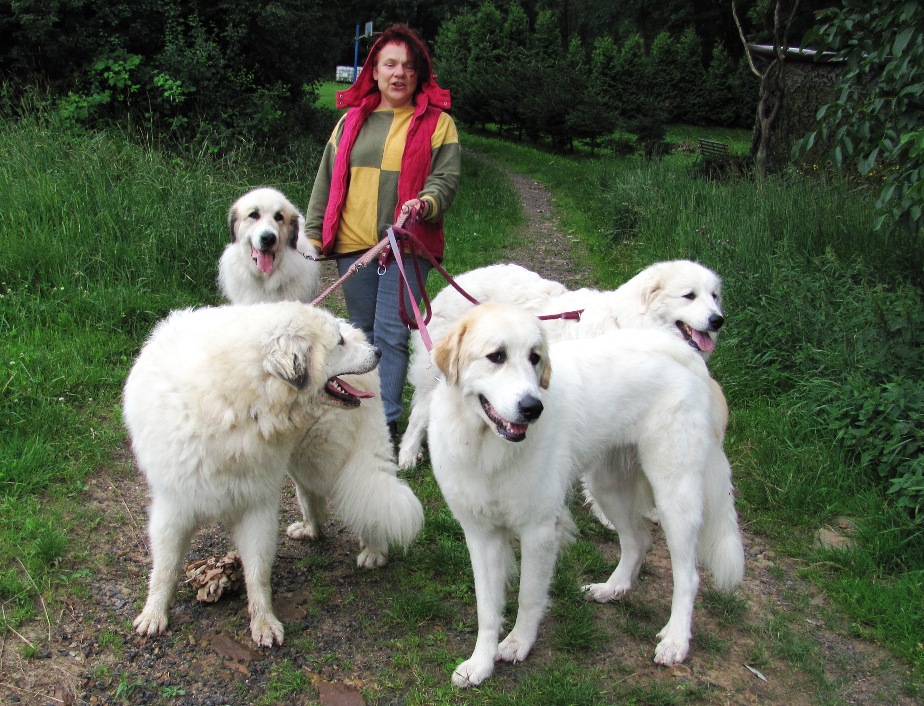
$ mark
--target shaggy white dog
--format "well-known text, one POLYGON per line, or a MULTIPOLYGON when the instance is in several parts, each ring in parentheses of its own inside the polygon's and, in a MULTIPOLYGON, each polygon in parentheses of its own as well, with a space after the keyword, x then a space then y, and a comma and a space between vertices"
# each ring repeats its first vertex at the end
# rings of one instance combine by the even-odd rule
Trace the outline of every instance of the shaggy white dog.
POLYGON ((518 662, 528 656, 548 601, 548 591, 560 545, 573 525, 565 503, 571 483, 586 465, 598 469, 589 479, 596 499, 616 520, 623 555, 609 582, 584 587, 590 597, 603 602, 617 598, 630 589, 651 540, 636 495, 646 493, 656 504, 670 551, 674 585, 670 619, 660 632, 654 661, 667 666, 683 662, 689 650, 694 600, 698 587, 697 556, 713 574, 720 589, 731 589, 742 580, 744 556, 732 495, 730 469, 717 434, 721 413, 712 403, 710 378, 703 359, 676 337, 659 331, 624 330, 581 341, 566 341, 547 346, 544 330, 533 313, 505 304, 483 304, 459 319, 433 347, 433 361, 444 377, 432 393, 428 434, 434 473, 450 509, 463 527, 472 562, 478 611, 478 636, 472 656, 456 668, 451 681, 460 688, 479 684, 493 672, 495 660, 518 662), (511 632, 499 643, 508 567, 513 564, 512 538, 520 541, 519 612, 511 632), (621 476, 599 462, 608 452, 628 446, 637 447, 640 461, 638 475, 621 476))
MULTIPOLYGON (((149 527, 153 564, 146 604, 133 623, 138 633, 149 635, 164 632, 181 565, 197 527, 216 520, 226 524, 243 562, 253 641, 266 647, 283 641, 283 628, 272 609, 270 578, 277 543, 280 488, 296 447, 304 448, 314 434, 323 410, 333 407, 361 415, 360 398, 367 395, 337 376, 367 373, 378 365, 379 352, 357 330, 324 311, 298 302, 178 310, 159 323, 142 349, 124 385, 123 413, 136 458, 150 489, 149 527)), ((409 544, 422 526, 422 508, 410 489, 391 475, 385 483, 356 478, 361 468, 330 481, 337 495, 351 498, 350 505, 373 510, 361 518, 372 545, 409 544)))

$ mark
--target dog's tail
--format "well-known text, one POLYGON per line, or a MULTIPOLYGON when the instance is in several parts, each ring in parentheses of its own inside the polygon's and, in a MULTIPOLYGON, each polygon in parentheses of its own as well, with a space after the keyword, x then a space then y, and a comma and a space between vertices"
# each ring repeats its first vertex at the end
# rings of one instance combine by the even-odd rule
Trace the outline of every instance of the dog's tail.
POLYGON ((716 446, 711 453, 704 478, 705 505, 704 522, 700 534, 698 546, 698 556, 700 563, 712 573, 717 587, 724 591, 731 591, 742 582, 744 574, 744 550, 734 502, 730 465, 721 446, 716 446))
POLYGON ((391 459, 366 457, 352 458, 339 473, 331 499, 338 515, 364 542, 372 546, 386 548, 394 543, 406 551, 422 529, 424 518, 422 505, 410 487, 396 476, 396 466, 391 459))

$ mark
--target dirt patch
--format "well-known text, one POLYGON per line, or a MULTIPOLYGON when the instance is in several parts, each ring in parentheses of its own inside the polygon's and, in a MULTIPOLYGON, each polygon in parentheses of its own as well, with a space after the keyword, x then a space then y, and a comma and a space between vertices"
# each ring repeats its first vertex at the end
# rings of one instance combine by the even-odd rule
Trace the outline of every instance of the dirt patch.
MULTIPOLYGON (((398 653, 408 634, 380 619, 394 606, 393 580, 402 572, 414 571, 415 550, 376 572, 355 569, 356 542, 333 520, 322 542, 310 545, 288 539, 281 530, 298 515, 291 489, 284 494, 279 551, 272 576, 276 609, 287 630, 285 645, 267 651, 250 642, 245 597, 239 594, 212 604, 197 603, 193 587, 180 587, 167 636, 147 640, 134 635, 130 624, 141 605, 149 569, 145 527, 146 488, 123 447, 110 467, 90 478, 86 495, 87 517, 102 519, 85 524, 73 544, 82 546, 93 577, 52 611, 38 604, 39 619, 18 633, 7 632, 0 644, 0 703, 49 704, 176 704, 206 706, 276 703, 271 692, 280 683, 312 684, 312 689, 280 698, 277 703, 361 704, 365 701, 399 705, 428 685, 446 691, 452 666, 469 655, 475 641, 475 605, 466 605, 452 619, 423 621, 416 637, 438 644, 445 660, 413 663, 413 656, 398 653)), ((690 700, 712 704, 783 704, 794 706, 817 704, 819 684, 826 684, 827 703, 912 705, 916 700, 902 695, 907 674, 881 647, 847 635, 847 625, 814 588, 799 580, 796 561, 776 555, 760 538, 745 531, 746 579, 736 596, 744 607, 730 618, 720 606, 711 605, 705 580, 694 620, 694 642, 688 663, 668 670, 652 664, 656 631, 666 622, 670 603, 670 564, 660 536, 648 557, 639 589, 622 604, 594 606, 594 621, 606 641, 587 661, 613 681, 643 689, 659 682, 672 694, 697 694, 690 700)), ((511 173, 528 218, 529 246, 506 257, 572 287, 593 285, 573 264, 585 260, 579 242, 562 234, 549 193, 535 180, 511 173)), ((489 688, 511 693, 522 680, 552 667, 560 650, 554 643, 556 616, 553 608, 529 657, 522 665, 499 664, 489 688)), ((222 556, 231 548, 220 526, 199 531, 189 560, 222 556)), ((590 537, 613 568, 619 552, 613 534, 599 528, 590 537)))

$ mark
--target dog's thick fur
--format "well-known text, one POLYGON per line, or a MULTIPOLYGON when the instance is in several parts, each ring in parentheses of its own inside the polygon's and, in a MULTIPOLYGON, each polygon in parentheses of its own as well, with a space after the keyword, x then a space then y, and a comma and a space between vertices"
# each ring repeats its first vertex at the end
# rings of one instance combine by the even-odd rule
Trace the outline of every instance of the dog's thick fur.
MULTIPOLYGON (((287 471, 297 479, 299 470, 290 466, 296 447, 305 448, 313 437, 330 432, 318 422, 330 405, 362 416, 361 393, 336 376, 365 373, 377 367, 379 353, 358 330, 320 309, 296 302, 266 304, 215 307, 175 312, 158 324, 138 356, 124 387, 123 412, 136 458, 150 489, 149 528, 153 561, 147 603, 133 623, 139 634, 154 635, 167 629, 169 609, 182 563, 196 529, 209 522, 220 521, 228 528, 243 562, 253 640, 264 647, 283 642, 283 628, 272 609, 270 578, 277 540, 281 483, 287 471)), ((361 516, 349 518, 368 533, 366 541, 375 546, 386 546, 390 540, 407 546, 422 526, 422 508, 410 489, 391 475, 381 482, 371 469, 347 465, 351 470, 325 478, 333 493, 361 516)), ((344 443, 355 444, 360 441, 345 422, 344 443)))
MULTIPOLYGON (((707 360, 713 350, 724 319, 721 302, 721 280, 716 273, 700 264, 686 260, 656 262, 615 290, 609 291, 584 288, 573 291, 518 265, 508 264, 493 265, 471 271, 456 278, 457 283, 479 302, 504 302, 521 306, 538 315, 555 314, 583 309, 580 320, 558 319, 542 321, 549 342, 590 337, 621 328, 656 328, 675 334, 707 360)), ((399 467, 408 469, 416 464, 421 451, 428 420, 429 399, 436 384, 436 376, 419 335, 416 331, 412 336, 413 351, 408 376, 414 388, 410 417, 400 446, 399 467)), ((432 301, 432 319, 427 329, 433 342, 439 340, 451 324, 474 306, 452 287, 446 287, 432 301)))
POLYGON ((304 233, 304 218, 297 208, 278 190, 266 186, 246 192, 231 206, 228 216, 231 241, 225 248, 219 261, 218 285, 221 291, 230 302, 242 304, 283 301, 311 302, 320 290, 320 268, 317 262, 305 256, 317 256, 317 252, 304 233))
MULTIPOLYGON (((375 568, 387 564, 390 534, 377 527, 385 513, 394 513, 394 522, 404 522, 408 533, 422 524, 422 509, 418 503, 401 502, 390 508, 368 504, 392 502, 396 492, 384 486, 407 488, 397 477, 397 468, 380 393, 379 373, 377 369, 361 375, 347 377, 349 383, 371 395, 358 412, 325 406, 311 431, 298 446, 290 464, 290 475, 294 482, 303 520, 288 525, 287 534, 291 539, 314 540, 322 537, 331 502, 339 517, 358 535, 361 546, 356 565, 362 568, 375 568)), ((300 253, 315 250, 304 238, 302 216, 274 189, 262 188, 246 193, 231 207, 229 215, 233 240, 222 256, 219 269, 221 289, 230 302, 238 304, 284 300, 312 301, 318 288, 317 263, 301 257, 300 253), (238 242, 260 240, 254 236, 268 228, 271 235, 274 221, 281 221, 280 231, 290 233, 288 224, 298 224, 299 252, 281 254, 277 248, 276 269, 264 276, 249 259, 250 247, 238 247, 238 242)), ((399 542, 406 545, 413 537, 402 536, 399 542)))
POLYGON ((534 314, 506 304, 483 304, 456 321, 432 350, 433 360, 444 377, 432 394, 428 436, 434 472, 448 505, 463 528, 472 561, 479 618, 478 636, 472 656, 455 670, 452 679, 457 686, 477 685, 492 673, 495 660, 521 661, 529 654, 548 600, 548 590, 561 542, 572 522, 565 503, 573 480, 588 464, 599 471, 590 478, 594 495, 616 523, 622 550, 621 561, 608 582, 584 587, 589 596, 599 601, 614 600, 630 590, 651 540, 635 496, 646 492, 656 503, 670 552, 674 585, 670 619, 660 633, 654 661, 668 666, 683 662, 689 650, 694 600, 698 587, 697 556, 712 573, 719 589, 733 589, 743 577, 744 554, 732 496, 730 471, 717 430, 721 413, 712 403, 709 375, 703 359, 677 338, 659 331, 621 330, 583 341, 564 341, 547 347, 544 331, 534 314), (519 539, 521 550, 518 617, 509 635, 499 644, 507 567, 512 563, 511 539, 519 539), (616 475, 600 458, 631 445, 639 451, 639 475, 616 475))

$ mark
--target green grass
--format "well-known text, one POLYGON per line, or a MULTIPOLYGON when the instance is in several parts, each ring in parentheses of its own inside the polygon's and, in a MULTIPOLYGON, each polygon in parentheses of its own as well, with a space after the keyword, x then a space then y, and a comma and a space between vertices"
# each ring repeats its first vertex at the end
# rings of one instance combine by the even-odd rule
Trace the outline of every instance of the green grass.
MULTIPOLYGON (((548 184, 565 228, 589 246, 587 285, 614 287, 654 260, 684 257, 700 260, 724 275, 729 319, 712 366, 733 410, 726 444, 735 471, 739 511, 749 526, 810 567, 804 571, 854 620, 854 632, 880 640, 916 670, 907 689, 920 689, 924 663, 919 637, 924 633, 924 574, 921 527, 883 493, 881 480, 842 442, 838 402, 830 396, 848 371, 873 364, 899 378, 914 364, 914 305, 922 259, 911 243, 878 241, 870 232, 871 199, 838 183, 809 181, 792 174, 758 186, 748 181, 711 182, 692 177, 690 155, 673 155, 649 165, 638 158, 571 158, 464 133, 463 145, 548 184), (819 525, 843 515, 857 519, 859 544, 851 553, 820 553, 811 547, 812 533, 819 525)), ((0 244, 0 367, 0 629, 15 628, 61 610, 65 597, 87 591, 86 549, 70 540, 73 523, 94 523, 84 507, 87 478, 113 461, 125 445, 119 410, 120 387, 136 353, 153 324, 173 308, 214 303, 217 259, 227 239, 226 208, 247 187, 272 183, 301 205, 307 201, 318 152, 258 160, 245 149, 218 157, 159 153, 118 134, 86 135, 52 120, 0 121, 0 244)), ((406 703, 680 704, 709 702, 709 690, 689 683, 638 685, 622 664, 601 665, 600 613, 576 594, 581 581, 612 569, 593 543, 607 532, 581 516, 582 537, 563 555, 556 576, 548 629, 555 659, 542 669, 528 662, 485 686, 473 701, 448 687, 448 674, 464 655, 447 645, 450 631, 475 637, 474 594, 463 536, 425 466, 408 479, 425 506, 427 523, 402 570, 355 575, 356 584, 392 595, 368 629, 394 645, 389 662, 375 676, 368 697, 402 693, 406 703)), ((463 160, 463 187, 447 220, 447 267, 453 274, 501 260, 508 245, 527 243, 516 194, 501 172, 466 154, 463 160)), ((832 689, 796 618, 781 617, 754 628, 753 667, 779 657, 806 676, 827 703, 832 689)), ((632 599, 612 608, 619 635, 650 643, 662 617, 644 602, 632 599)), ((262 703, 285 703, 290 695, 313 693, 302 672, 289 661, 279 660, 262 703)), ((742 623, 746 609, 734 598, 703 592, 703 609, 727 626, 742 623)), ((138 689, 137 679, 122 669, 111 671, 120 699, 138 689)), ((697 652, 721 655, 727 647, 715 633, 698 637, 697 652)), ((307 576, 329 569, 322 554, 297 560, 307 576)), ((318 606, 336 598, 321 579, 309 583, 318 606)), ((123 649, 119 637, 107 632, 99 641, 109 653, 123 649)), ((676 128, 669 139, 695 140, 698 131, 676 128)), ((310 650, 313 636, 292 630, 290 637, 310 650)), ((710 133, 714 137, 739 145, 745 135, 710 133)), ((309 662, 323 668, 329 656, 311 653, 309 662)), ((846 389, 860 396, 865 377, 846 389)), ((431 276, 432 292, 444 284, 431 276)))

